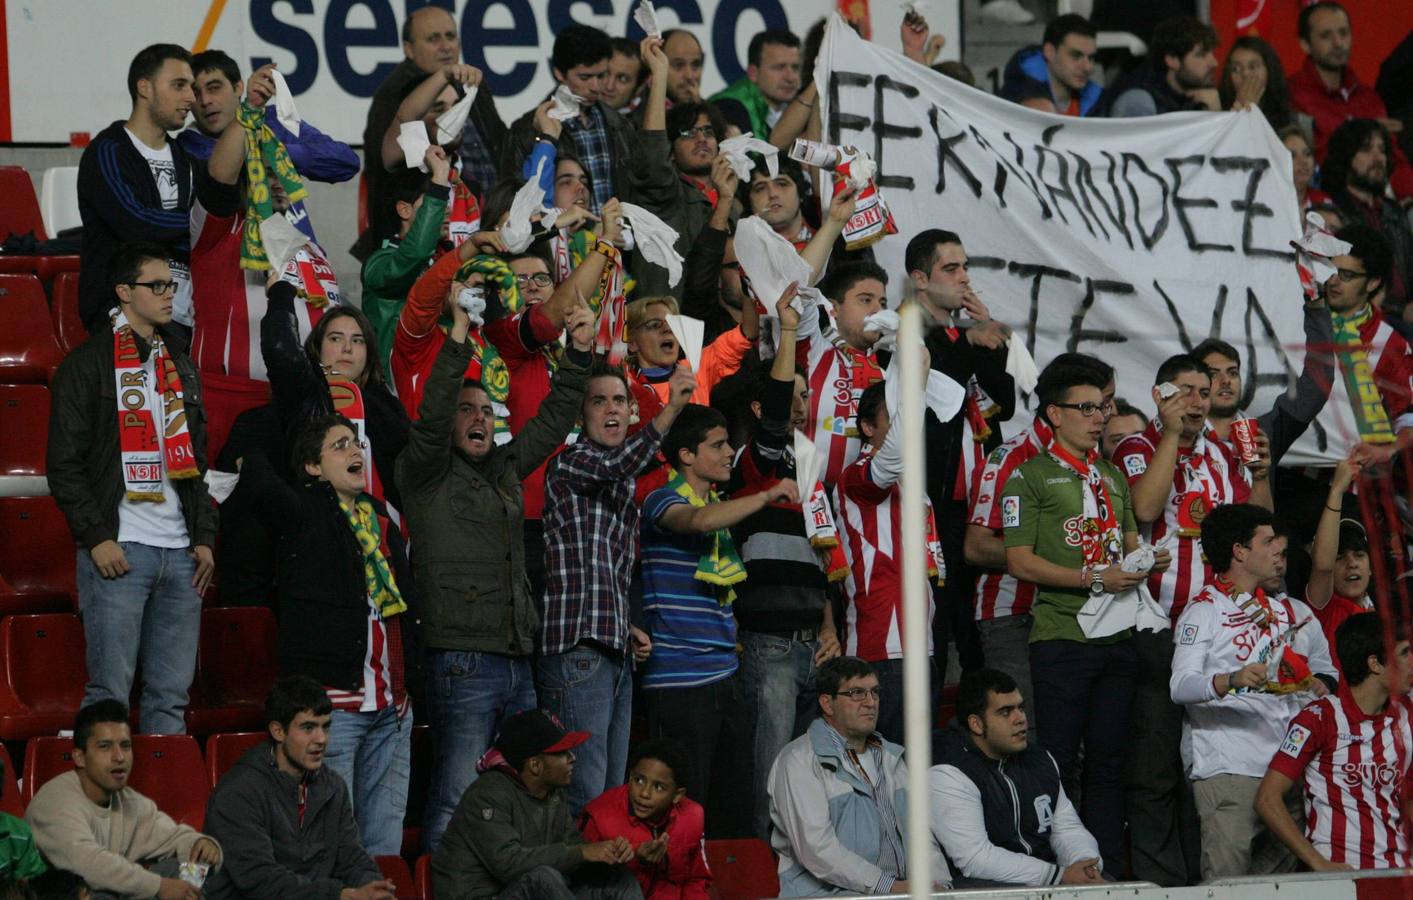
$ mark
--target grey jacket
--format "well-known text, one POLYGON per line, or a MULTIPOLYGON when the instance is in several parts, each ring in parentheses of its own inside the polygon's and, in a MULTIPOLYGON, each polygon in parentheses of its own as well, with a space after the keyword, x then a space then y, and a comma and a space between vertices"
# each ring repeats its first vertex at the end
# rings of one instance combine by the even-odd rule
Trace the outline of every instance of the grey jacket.
POLYGON ((522 482, 555 452, 575 424, 587 382, 589 357, 569 349, 563 355, 549 394, 537 413, 510 443, 494 446, 486 457, 475 462, 453 446, 454 417, 464 374, 472 358, 472 345, 447 339, 426 381, 419 418, 411 427, 408 444, 397 460, 395 472, 409 526, 422 642, 425 649, 494 653, 521 656, 531 654, 540 620, 525 575, 522 482))

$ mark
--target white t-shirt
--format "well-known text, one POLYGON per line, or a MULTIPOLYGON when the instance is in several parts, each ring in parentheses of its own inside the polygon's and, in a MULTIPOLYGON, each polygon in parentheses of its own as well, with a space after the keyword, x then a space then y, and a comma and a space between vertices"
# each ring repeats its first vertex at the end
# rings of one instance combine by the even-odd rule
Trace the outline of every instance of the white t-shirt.
MULTIPOLYGON (((188 548, 191 543, 179 498, 169 477, 162 480, 163 502, 131 501, 124 493, 119 506, 118 541, 138 543, 153 547, 173 549, 188 548)), ((161 420, 162 400, 157 390, 153 358, 151 354, 142 366, 143 381, 149 395, 147 403, 155 418, 159 452, 165 453, 165 435, 161 420)))
MULTIPOLYGON (((159 151, 149 147, 130 130, 125 128, 126 133, 134 146, 144 158, 150 169, 164 209, 171 210, 177 208, 180 201, 180 192, 170 143, 166 143, 159 151)), ((192 296, 190 270, 186 262, 168 259, 173 281, 178 282, 173 302, 173 319, 189 327, 193 322, 192 296)))

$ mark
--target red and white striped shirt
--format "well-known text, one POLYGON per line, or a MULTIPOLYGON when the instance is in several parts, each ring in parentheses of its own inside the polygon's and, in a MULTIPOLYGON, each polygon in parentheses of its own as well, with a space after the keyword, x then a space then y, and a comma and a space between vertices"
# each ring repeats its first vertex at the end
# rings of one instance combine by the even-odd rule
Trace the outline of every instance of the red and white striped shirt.
POLYGON ((797 358, 804 360, 808 386, 810 407, 806 430, 825 462, 820 478, 831 489, 838 481, 843 471, 858 458, 861 446, 856 420, 858 400, 868 386, 884 378, 873 353, 858 350, 845 344, 832 325, 822 332, 817 319, 812 330, 802 325, 802 336, 797 344, 797 358))
MULTIPOLYGON (((1199 436, 1191 448, 1180 449, 1172 483, 1162 517, 1151 524, 1140 524, 1140 535, 1148 544, 1171 551, 1172 564, 1166 571, 1152 575, 1148 581, 1151 593, 1173 621, 1177 621, 1188 601, 1211 580, 1211 571, 1202 554, 1200 534, 1181 534, 1183 530, 1192 531, 1193 522, 1180 523, 1192 494, 1205 494, 1209 510, 1219 505, 1246 502, 1251 492, 1232 449, 1208 433, 1199 436)), ((1112 460, 1126 476, 1131 487, 1144 475, 1162 437, 1161 423, 1154 421, 1141 433, 1128 437, 1115 448, 1112 460)))
POLYGON ((399 716, 405 714, 408 699, 402 684, 402 654, 400 636, 400 623, 386 621, 370 607, 362 687, 355 692, 324 686, 334 708, 354 712, 373 712, 397 705, 399 716))
MULTIPOLYGON (((1005 442, 990 454, 983 467, 971 482, 969 525, 984 526, 999 536, 1003 530, 1000 504, 996 503, 1011 473, 1022 464, 1042 452, 1052 433, 1050 427, 1037 417, 1031 427, 1005 442)), ((1020 582, 1004 570, 986 569, 977 581, 975 599, 975 618, 982 620, 1029 613, 1033 603, 1036 586, 1030 582, 1020 582)))
POLYGON ((1389 324, 1379 310, 1374 309, 1369 319, 1360 326, 1360 336, 1367 347, 1369 363, 1394 432, 1413 426, 1413 353, 1404 337, 1389 324))
MULTIPOLYGON (((843 582, 846 601, 844 653, 871 661, 903 658, 903 605, 901 577, 901 492, 899 482, 885 476, 886 487, 876 483, 872 469, 873 453, 869 450, 843 471, 836 490, 840 532, 851 575, 843 582)), ((930 587, 927 592, 929 607, 927 629, 930 654, 933 650, 931 622, 935 611, 930 587)), ((931 505, 924 494, 924 504, 931 505)))
POLYGON ((1392 697, 1382 712, 1369 717, 1358 707, 1346 684, 1342 683, 1338 692, 1308 704, 1293 720, 1269 767, 1304 785, 1307 837, 1317 850, 1333 863, 1344 863, 1356 869, 1405 868, 1413 864, 1403 820, 1404 784, 1413 754, 1413 700, 1408 696, 1392 697))

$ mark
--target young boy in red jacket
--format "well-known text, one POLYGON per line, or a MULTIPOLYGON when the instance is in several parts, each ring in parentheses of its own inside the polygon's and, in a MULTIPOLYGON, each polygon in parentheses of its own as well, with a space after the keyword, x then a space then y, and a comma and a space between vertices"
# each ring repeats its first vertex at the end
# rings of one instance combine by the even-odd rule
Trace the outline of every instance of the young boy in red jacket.
POLYGON ((635 858, 629 865, 640 883, 645 900, 709 900, 711 877, 703 850, 704 812, 701 805, 686 797, 686 788, 679 785, 676 773, 680 768, 681 750, 671 740, 659 739, 642 743, 631 756, 628 783, 608 790, 585 806, 580 819, 580 830, 588 843, 623 836, 634 846, 635 858))

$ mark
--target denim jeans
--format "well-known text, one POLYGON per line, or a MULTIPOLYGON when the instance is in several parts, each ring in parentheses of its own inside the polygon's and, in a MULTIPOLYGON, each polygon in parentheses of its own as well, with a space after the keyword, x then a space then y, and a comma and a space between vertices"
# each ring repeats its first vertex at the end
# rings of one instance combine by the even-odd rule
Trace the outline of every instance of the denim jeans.
POLYGON ((475 763, 491 745, 504 718, 537 705, 530 658, 478 652, 434 651, 428 654, 429 679, 426 710, 432 726, 435 759, 424 817, 424 852, 434 852, 464 792, 476 779, 475 763))
POLYGON ((1029 650, 1029 637, 1034 617, 1027 613, 976 621, 986 667, 1004 672, 1016 681, 1022 695, 1025 711, 1033 733, 1036 720, 1033 689, 1030 673, 1029 650))
POLYGON ((140 701, 140 732, 158 734, 185 734, 184 710, 194 675, 201 619, 201 600, 192 584, 196 565, 188 550, 159 548, 133 542, 120 543, 131 570, 116 579, 104 579, 86 548, 77 550, 77 589, 85 636, 88 676, 83 704, 110 698, 128 704, 136 670, 140 662, 144 680, 140 701))
POLYGON ((588 731, 591 737, 576 749, 573 779, 568 791, 572 816, 577 817, 585 805, 608 788, 624 783, 631 723, 632 691, 632 671, 627 663, 590 646, 579 645, 566 652, 539 657, 536 662, 536 680, 541 707, 556 716, 566 729, 588 731))
POLYGON ((803 733, 818 712, 818 700, 815 690, 814 656, 818 649, 818 641, 800 642, 787 637, 738 630, 738 639, 742 647, 739 675, 747 710, 754 725, 753 748, 753 821, 757 836, 768 842, 770 827, 768 777, 775 759, 786 744, 803 733))
POLYGON ((409 786, 413 716, 411 709, 399 720, 394 706, 372 712, 334 711, 324 764, 342 777, 350 792, 353 813, 358 825, 363 847, 370 856, 400 855, 409 786))

